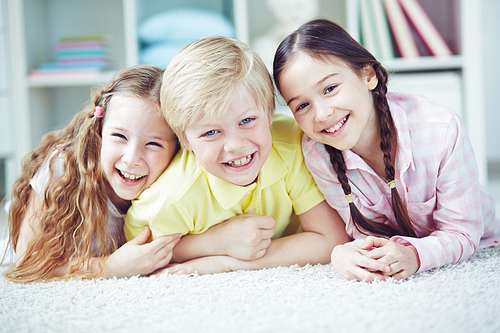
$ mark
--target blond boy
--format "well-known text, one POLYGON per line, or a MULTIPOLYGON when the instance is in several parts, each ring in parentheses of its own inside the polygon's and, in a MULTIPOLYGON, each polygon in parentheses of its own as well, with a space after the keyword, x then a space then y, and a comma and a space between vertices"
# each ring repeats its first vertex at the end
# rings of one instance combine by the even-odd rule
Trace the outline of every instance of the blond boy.
POLYGON ((161 177, 134 202, 126 217, 125 231, 128 238, 133 238, 148 224, 154 237, 178 233, 184 236, 174 250, 174 260, 179 262, 195 258, 199 258, 171 268, 171 272, 190 273, 196 271, 200 274, 242 269, 257 269, 267 267, 328 263, 333 247, 349 240, 340 217, 326 202, 304 164, 301 149, 302 132, 293 118, 278 114, 274 116, 274 91, 271 78, 261 59, 245 44, 237 40, 223 37, 210 37, 192 43, 178 53, 165 71, 162 84, 161 101, 163 114, 184 147, 161 177), (280 238, 295 212, 303 232, 280 238))

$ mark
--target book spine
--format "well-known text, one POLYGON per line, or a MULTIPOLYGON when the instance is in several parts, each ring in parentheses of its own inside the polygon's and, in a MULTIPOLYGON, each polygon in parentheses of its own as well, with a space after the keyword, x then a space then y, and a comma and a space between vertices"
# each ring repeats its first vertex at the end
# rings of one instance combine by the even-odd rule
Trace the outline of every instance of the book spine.
POLYGON ((69 43, 71 42, 65 43, 59 43, 56 47, 56 51, 59 50, 75 49, 86 48, 97 48, 101 47, 102 48, 105 46, 104 43, 96 41, 90 41, 88 42, 75 42, 69 43))
POLYGON ((398 2, 398 0, 384 0, 384 5, 386 9, 386 13, 392 33, 396 42, 397 47, 400 53, 401 57, 407 58, 418 57, 420 56, 417 46, 413 37, 410 26, 405 16, 403 11, 398 2))
POLYGON ((371 9, 369 3, 370 0, 360 0, 360 7, 361 29, 361 40, 364 47, 369 51, 376 57, 380 57, 380 52, 378 48, 378 43, 376 39, 376 34, 375 36, 376 31, 374 28, 374 23, 371 18, 371 9))
POLYGON ((417 0, 399 0, 400 5, 428 48, 434 56, 447 56, 452 55, 452 52, 448 46, 440 33, 421 5, 417 0))
POLYGON ((89 35, 87 36, 80 36, 64 37, 60 39, 60 42, 63 43, 85 42, 104 42, 105 40, 105 36, 101 35, 89 35))
POLYGON ((394 47, 392 41, 392 37, 389 29, 388 22, 383 6, 382 0, 373 0, 372 5, 372 10, 374 15, 376 30, 377 28, 377 34, 380 52, 383 59, 389 59, 394 57, 394 47))
POLYGON ((55 55, 59 58, 70 57, 76 56, 83 57, 89 56, 90 57, 100 56, 104 56, 106 51, 102 48, 89 48, 85 49, 81 48, 80 49, 62 50, 58 51, 55 55))

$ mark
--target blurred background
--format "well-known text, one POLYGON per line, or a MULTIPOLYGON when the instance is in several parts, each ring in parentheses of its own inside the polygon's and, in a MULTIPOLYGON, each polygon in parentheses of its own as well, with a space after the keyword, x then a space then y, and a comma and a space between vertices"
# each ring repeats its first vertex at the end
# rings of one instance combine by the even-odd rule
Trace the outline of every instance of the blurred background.
MULTIPOLYGON (((497 57, 500 52, 499 24, 500 0, 416 0, 406 1, 386 0, 80 0, 0 0, 0 200, 8 194, 11 185, 19 172, 23 156, 34 148, 45 132, 66 126, 89 98, 91 87, 108 81, 116 70, 139 63, 151 64, 164 68, 180 47, 194 40, 211 35, 222 35, 237 38, 247 43, 257 51, 271 70, 274 51, 281 40, 301 24, 313 18, 328 18, 340 24, 375 55, 391 72, 390 89, 415 93, 454 109, 463 118, 477 158, 481 181, 500 202, 500 132, 496 127, 500 122, 499 102, 500 88, 496 81, 500 74, 497 57), (435 34, 424 34, 422 28, 429 23, 435 34), (414 46, 413 53, 404 46, 409 40, 414 46), (402 5, 417 5, 422 11, 402 5), (430 47, 435 43, 441 43, 441 48, 430 47), (399 37, 403 31, 410 32, 405 36, 399 37), (397 12, 403 19, 397 21, 397 12)), ((278 100, 278 112, 289 112, 278 100)))

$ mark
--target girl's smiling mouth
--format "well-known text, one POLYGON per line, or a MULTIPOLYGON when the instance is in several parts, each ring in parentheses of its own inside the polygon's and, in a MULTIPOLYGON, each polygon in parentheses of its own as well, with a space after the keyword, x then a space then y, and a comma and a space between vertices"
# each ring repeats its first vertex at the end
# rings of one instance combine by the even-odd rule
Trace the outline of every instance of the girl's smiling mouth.
POLYGON ((346 115, 345 117, 340 120, 334 125, 330 127, 323 130, 324 131, 328 133, 333 133, 337 131, 341 128, 342 128, 344 124, 345 124, 349 117, 349 115, 346 115))
POLYGON ((146 176, 141 176, 132 174, 116 169, 118 173, 123 180, 127 182, 135 182, 139 181, 146 176))

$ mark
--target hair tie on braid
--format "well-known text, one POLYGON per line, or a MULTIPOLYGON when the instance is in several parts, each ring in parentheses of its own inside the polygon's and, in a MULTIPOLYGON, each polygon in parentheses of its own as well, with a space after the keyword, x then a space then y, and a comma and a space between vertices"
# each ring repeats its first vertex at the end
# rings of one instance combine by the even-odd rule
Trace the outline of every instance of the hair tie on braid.
POLYGON ((354 200, 353 198, 353 195, 351 194, 347 194, 349 195, 345 195, 345 197, 347 201, 350 205, 351 202, 352 204, 354 200))
POLYGON ((396 187, 396 183, 395 180, 396 179, 392 180, 389 182, 388 183, 388 184, 391 189, 396 187))

